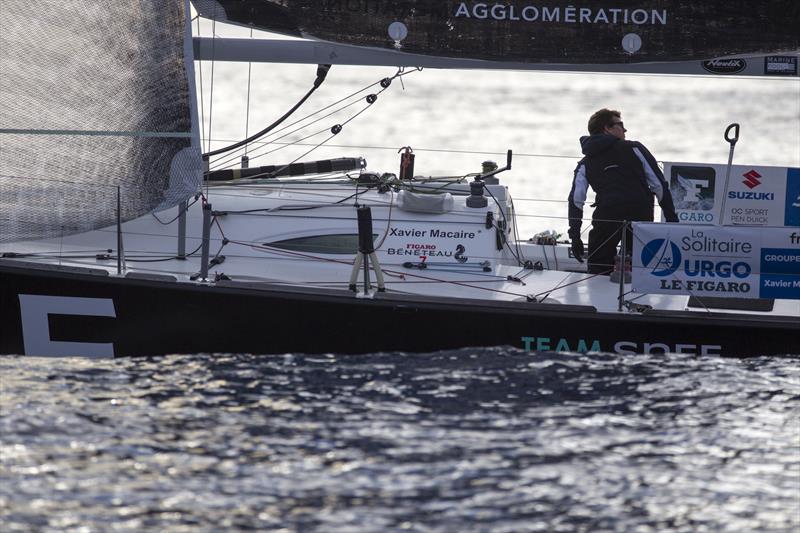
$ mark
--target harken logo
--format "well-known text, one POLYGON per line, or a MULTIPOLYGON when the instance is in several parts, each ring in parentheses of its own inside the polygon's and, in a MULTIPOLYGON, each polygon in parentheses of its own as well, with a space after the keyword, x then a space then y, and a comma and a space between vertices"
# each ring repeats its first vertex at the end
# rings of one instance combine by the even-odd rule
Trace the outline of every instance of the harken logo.
POLYGON ((751 170, 744 174, 743 175, 744 179, 743 181, 744 185, 748 187, 749 189, 753 189, 761 184, 760 178, 763 178, 756 170, 751 170))
POLYGON ((659 238, 649 241, 643 248, 641 255, 642 265, 646 268, 650 269, 652 275, 663 277, 668 276, 677 271, 681 263, 682 257, 679 247, 673 242, 664 238, 659 238))

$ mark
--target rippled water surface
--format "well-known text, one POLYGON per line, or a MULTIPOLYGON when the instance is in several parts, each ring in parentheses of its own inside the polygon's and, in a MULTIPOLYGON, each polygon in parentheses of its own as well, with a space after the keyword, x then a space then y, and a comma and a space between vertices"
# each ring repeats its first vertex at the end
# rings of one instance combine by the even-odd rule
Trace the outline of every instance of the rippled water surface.
POLYGON ((0 523, 3 531, 70 531, 139 530, 206 531, 249 529, 303 531, 797 531, 800 526, 800 371, 797 358, 740 360, 678 356, 537 355, 508 349, 451 351, 425 355, 299 356, 202 355, 101 361, 10 357, 0 359, 0 523))

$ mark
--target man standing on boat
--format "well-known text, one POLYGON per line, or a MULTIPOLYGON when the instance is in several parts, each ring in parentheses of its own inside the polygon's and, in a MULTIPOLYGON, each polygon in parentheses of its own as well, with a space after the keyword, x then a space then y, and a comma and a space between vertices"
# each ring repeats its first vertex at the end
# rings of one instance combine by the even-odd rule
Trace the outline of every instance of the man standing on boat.
MULTIPOLYGON (((580 141, 584 157, 575 169, 573 182, 568 201, 569 231, 574 256, 582 262, 585 249, 581 237, 583 209, 589 185, 595 191, 596 199, 589 238, 588 271, 592 273, 608 273, 613 267, 617 246, 621 239, 622 221, 654 221, 653 194, 657 197, 667 222, 678 222, 672 198, 663 174, 651 153, 640 142, 624 140, 626 131, 619 111, 604 108, 594 113, 588 121, 589 136, 582 136, 580 141)), ((626 242, 627 250, 632 251, 632 232, 628 230, 626 242)))

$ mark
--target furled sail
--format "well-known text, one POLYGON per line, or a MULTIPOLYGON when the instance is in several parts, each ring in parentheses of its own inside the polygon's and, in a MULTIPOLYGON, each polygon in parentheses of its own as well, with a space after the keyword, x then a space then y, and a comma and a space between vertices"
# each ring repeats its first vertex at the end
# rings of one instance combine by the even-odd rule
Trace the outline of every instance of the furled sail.
MULTIPOLYGON (((194 0, 195 7, 202 16, 277 32, 351 45, 390 48, 404 53, 522 63, 563 64, 628 64, 709 60, 734 55, 791 54, 794 60, 778 60, 773 67, 779 76, 793 65, 796 76, 797 52, 800 47, 800 3, 795 0, 772 0, 760 2, 749 0, 583 0, 579 2, 515 0, 493 2, 440 0, 194 0)), ((717 69, 734 73, 738 65, 708 65, 710 71, 717 69)))
POLYGON ((117 196, 119 191, 122 220, 129 220, 151 211, 176 205, 197 191, 203 174, 195 98, 188 1, 143 0, 136 2, 38 0, 3 0, 0 12, 0 242, 59 236, 111 225, 117 220, 117 196))

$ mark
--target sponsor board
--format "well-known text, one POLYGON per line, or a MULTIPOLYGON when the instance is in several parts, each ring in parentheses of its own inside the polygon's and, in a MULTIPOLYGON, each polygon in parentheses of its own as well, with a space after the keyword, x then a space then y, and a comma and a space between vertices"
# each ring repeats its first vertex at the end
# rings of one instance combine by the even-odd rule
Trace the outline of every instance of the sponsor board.
POLYGON ((455 8, 453 18, 471 18, 481 20, 500 20, 551 23, 600 24, 667 25, 668 17, 668 9, 635 9, 608 7, 585 7, 577 8, 570 5, 565 7, 557 6, 528 5, 518 6, 501 3, 469 2, 460 2, 455 8))
POLYGON ((642 293, 750 298, 800 299, 800 230, 789 228, 732 227, 644 223, 634 223, 634 237, 632 291, 642 293))
POLYGON ((734 74, 742 72, 746 68, 747 64, 745 60, 741 58, 730 58, 728 59, 716 59, 703 61, 702 64, 703 69, 711 73, 718 74, 734 74))
POLYGON ((694 224, 720 224, 754 226, 800 226, 800 169, 782 167, 735 165, 731 166, 727 187, 725 183, 727 168, 725 164, 707 165, 688 163, 667 162, 664 169, 680 222, 694 224))
POLYGON ((450 224, 405 224, 398 226, 392 224, 389 228, 384 242, 377 251, 380 255, 381 260, 390 263, 418 262, 423 263, 456 264, 475 263, 496 255, 495 246, 495 231, 476 224, 473 228, 465 230, 458 226, 450 224))
POLYGON ((766 56, 764 59, 764 74, 772 76, 796 76, 798 73, 798 56, 774 56, 766 56))

